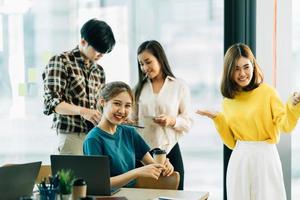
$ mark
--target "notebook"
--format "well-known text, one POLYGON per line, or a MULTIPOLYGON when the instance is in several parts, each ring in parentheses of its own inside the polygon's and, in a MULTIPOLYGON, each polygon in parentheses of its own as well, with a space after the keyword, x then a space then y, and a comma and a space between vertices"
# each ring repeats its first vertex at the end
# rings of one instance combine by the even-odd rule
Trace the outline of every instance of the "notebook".
POLYGON ((17 164, 16 164, 0 167, 0 199, 11 200, 19 200, 20 197, 28 197, 32 196, 33 189, 35 181, 39 172, 40 168, 42 162, 31 162, 33 163, 17 164))
POLYGON ((106 156, 95 156, 73 155, 50 155, 51 165, 51 169, 54 176, 57 172, 62 169, 71 169, 74 173, 77 178, 81 178, 85 180, 87 184, 87 195, 102 195, 109 196, 119 191, 119 189, 110 187, 110 177, 109 158, 106 156))

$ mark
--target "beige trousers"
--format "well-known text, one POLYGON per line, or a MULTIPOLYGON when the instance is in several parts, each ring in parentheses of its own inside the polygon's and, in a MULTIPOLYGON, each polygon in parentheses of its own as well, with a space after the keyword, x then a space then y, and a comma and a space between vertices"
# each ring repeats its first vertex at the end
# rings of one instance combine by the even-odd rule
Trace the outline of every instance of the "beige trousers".
POLYGON ((86 134, 84 133, 79 133, 81 134, 75 133, 67 133, 69 134, 59 133, 58 131, 58 144, 57 153, 63 155, 61 154, 76 155, 83 155, 83 142, 86 136, 86 134))

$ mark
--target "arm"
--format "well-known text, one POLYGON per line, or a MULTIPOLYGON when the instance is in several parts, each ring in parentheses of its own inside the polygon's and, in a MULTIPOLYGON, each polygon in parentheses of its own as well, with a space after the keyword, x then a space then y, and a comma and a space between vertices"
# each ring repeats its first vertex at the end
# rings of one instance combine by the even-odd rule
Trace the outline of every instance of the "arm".
MULTIPOLYGON (((174 168, 172 164, 170 162, 168 158, 166 158, 166 160, 164 164, 162 165, 164 166, 162 175, 165 176, 169 176, 174 172, 174 168)), ((141 161, 144 165, 148 165, 150 164, 157 163, 150 154, 151 153, 147 152, 141 161)))
POLYGON ((189 88, 185 85, 183 85, 182 89, 181 100, 179 106, 179 113, 177 117, 176 118, 176 122, 174 126, 174 128, 176 131, 187 132, 189 131, 192 125, 192 120, 190 116, 191 97, 190 94, 189 88))
POLYGON ((235 147, 236 141, 232 132, 225 119, 224 115, 222 113, 218 113, 216 117, 213 120, 217 130, 223 142, 228 148, 233 149, 235 147))
POLYGON ((135 129, 132 129, 132 134, 134 137, 134 145, 136 152, 136 159, 141 160, 141 162, 146 166, 144 166, 130 170, 127 172, 110 178, 112 188, 113 187, 121 187, 127 184, 133 180, 139 177, 150 177, 156 179, 158 179, 163 170, 163 176, 168 176, 172 174, 174 170, 173 166, 171 164, 167 158, 166 162, 163 165, 156 163, 148 151, 149 149, 148 145, 147 145, 141 137, 136 131, 135 129))
POLYGON ((43 72, 44 90, 44 102, 45 108, 44 112, 47 116, 55 112, 59 114, 66 115, 81 115, 85 119, 90 121, 93 123, 97 123, 100 119, 100 113, 99 111, 86 108, 75 105, 70 104, 64 101, 63 97, 67 84, 68 74, 65 68, 66 63, 64 63, 61 56, 55 56, 50 59, 49 63, 46 67, 44 74, 43 72))
MULTIPOLYGON (((135 129, 133 129, 133 134, 131 134, 135 136, 135 146, 134 144, 136 151, 136 159, 140 160, 143 164, 144 165, 150 165, 156 163, 157 163, 150 154, 149 152, 150 148, 149 147, 145 142, 141 136, 137 133, 135 129)), ((172 174, 174 170, 174 168, 172 164, 170 163, 168 157, 165 162, 164 164, 163 162, 163 176, 168 176, 172 174)))
POLYGON ((200 115, 205 116, 213 120, 216 128, 221 138, 224 143, 228 148, 233 149, 236 143, 236 140, 235 140, 232 132, 227 124, 223 114, 219 112, 214 112, 206 110, 197 110, 196 113, 200 115))
POLYGON ((44 95, 44 114, 49 115, 55 112, 55 107, 63 101, 63 95, 65 92, 65 88, 67 84, 67 77, 68 75, 61 57, 59 56, 55 56, 50 59, 50 60, 44 71, 43 75, 44 95))
POLYGON ((155 163, 155 162, 148 151, 143 158, 142 161, 149 164, 146 165, 138 168, 133 169, 127 172, 120 175, 116 176, 110 178, 112 188, 113 187, 121 187, 127 184, 131 181, 139 177, 150 177, 156 179, 158 179, 161 173, 164 166, 160 164, 155 163))
POLYGON ((59 103, 55 108, 55 112, 59 114, 66 115, 79 115, 85 119, 93 123, 93 124, 97 124, 100 121, 101 117, 101 113, 97 110, 90 109, 83 107, 70 104, 63 101, 64 102, 59 103))
POLYGON ((272 113, 273 123, 278 129, 284 132, 291 132, 294 128, 295 127, 300 116, 300 105, 298 102, 298 98, 297 93, 291 96, 285 106, 281 101, 277 92, 273 92, 271 96, 271 109, 272 113))
POLYGON ((190 129, 192 124, 192 120, 190 116, 190 108, 191 102, 190 93, 188 87, 184 84, 181 89, 180 96, 178 111, 178 115, 175 117, 170 116, 163 114, 155 118, 154 121, 162 126, 166 126, 173 127, 176 131, 181 132, 188 132, 190 129))
MULTIPOLYGON (((147 177, 152 177, 157 179, 158 178, 163 166, 159 164, 153 164, 134 169, 131 170, 125 173, 115 176, 111 177, 110 180, 111 187, 121 187, 127 184, 138 177, 142 176, 147 177)), ((101 143, 94 138, 89 138, 84 141, 83 145, 83 149, 84 155, 104 155, 102 150, 101 147, 101 143)), ((147 154, 151 157, 149 153, 148 152, 144 157, 148 157, 148 155, 147 154)))

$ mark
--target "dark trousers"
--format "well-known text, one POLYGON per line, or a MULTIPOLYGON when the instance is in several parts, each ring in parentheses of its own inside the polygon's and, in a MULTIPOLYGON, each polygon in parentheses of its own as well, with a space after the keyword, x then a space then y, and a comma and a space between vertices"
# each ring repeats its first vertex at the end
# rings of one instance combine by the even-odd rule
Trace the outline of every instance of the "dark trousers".
MULTIPOLYGON (((180 181, 179 185, 178 190, 183 190, 184 188, 184 167, 181 153, 180 148, 178 142, 171 150, 167 155, 167 159, 168 157, 170 162, 173 166, 175 171, 179 172, 180 176, 180 181)), ((141 162, 137 161, 136 163, 136 167, 140 167, 144 165, 141 162)), ((151 150, 150 152, 151 156, 153 152, 151 150)))
POLYGON ((178 190, 183 190, 184 188, 184 167, 183 163, 182 156, 178 142, 171 150, 167 156, 168 157, 170 162, 174 167, 174 171, 176 171, 180 173, 180 181, 179 185, 178 190))

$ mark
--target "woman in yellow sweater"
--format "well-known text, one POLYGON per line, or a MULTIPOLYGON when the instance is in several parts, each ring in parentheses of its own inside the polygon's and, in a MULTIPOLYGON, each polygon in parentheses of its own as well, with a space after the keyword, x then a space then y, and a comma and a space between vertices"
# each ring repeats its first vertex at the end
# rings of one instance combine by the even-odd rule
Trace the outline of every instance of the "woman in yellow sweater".
POLYGON ((224 68, 221 86, 221 92, 224 98, 222 108, 222 112, 213 112, 206 110, 198 110, 197 113, 212 119, 225 145, 233 150, 228 166, 227 173, 227 198, 231 200, 251 199, 260 200, 270 199, 275 200, 286 200, 286 195, 284 185, 280 159, 277 150, 276 145, 279 141, 281 131, 286 132, 292 131, 295 126, 300 115, 300 98, 299 93, 294 93, 285 106, 282 102, 275 89, 263 82, 263 74, 255 58, 250 49, 247 45, 238 43, 231 46, 227 51, 224 58, 224 68))

